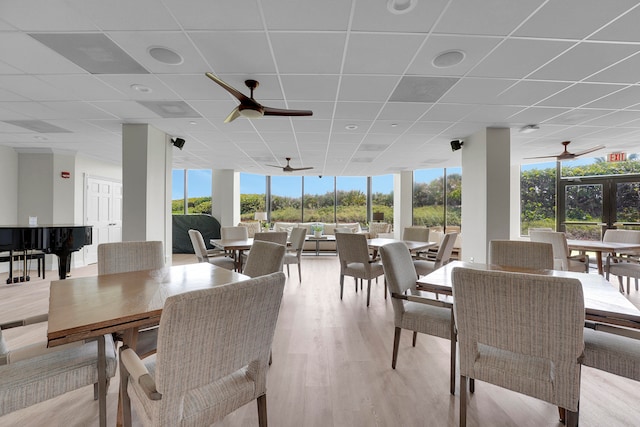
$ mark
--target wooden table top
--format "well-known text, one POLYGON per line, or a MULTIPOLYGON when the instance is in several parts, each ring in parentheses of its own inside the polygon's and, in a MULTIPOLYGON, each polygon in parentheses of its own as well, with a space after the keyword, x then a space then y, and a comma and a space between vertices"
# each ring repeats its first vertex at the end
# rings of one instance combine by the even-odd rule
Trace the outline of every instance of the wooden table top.
POLYGON ((149 326, 158 323, 165 301, 169 296, 194 290, 223 285, 248 278, 247 276, 207 263, 198 263, 171 267, 158 270, 151 270, 67 279, 52 282, 50 290, 48 330, 47 335, 49 346, 56 346, 134 327, 149 326))
POLYGON ((211 239, 210 242, 213 245, 221 249, 226 250, 249 250, 253 244, 254 238, 249 238, 247 239, 211 239))
POLYGON ((417 283, 420 289, 450 295, 452 291, 451 282, 451 273, 454 268, 461 267, 485 270, 502 271, 549 275, 556 277, 569 277, 579 279, 583 288, 585 309, 587 319, 640 329, 640 309, 634 306, 630 301, 605 279, 601 275, 553 270, 532 270, 509 268, 478 263, 471 263, 459 261, 454 261, 419 279, 417 283))
POLYGON ((609 242, 585 240, 577 240, 571 239, 566 241, 569 249, 576 250, 608 252, 613 252, 617 253, 632 250, 640 249, 640 244, 636 243, 609 242))
POLYGON ((374 238, 368 240, 368 246, 373 249, 378 249, 382 246, 392 243, 397 242, 403 242, 407 246, 410 251, 416 251, 436 246, 436 242, 428 242, 418 241, 402 240, 390 238, 374 238))

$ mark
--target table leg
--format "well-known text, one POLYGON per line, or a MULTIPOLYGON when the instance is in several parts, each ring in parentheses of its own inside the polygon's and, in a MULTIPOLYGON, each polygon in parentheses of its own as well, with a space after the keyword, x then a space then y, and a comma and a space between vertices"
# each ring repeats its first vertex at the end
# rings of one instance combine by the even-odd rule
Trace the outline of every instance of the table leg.
POLYGON ((602 252, 603 251, 596 251, 596 256, 598 272, 601 275, 603 275, 602 253, 602 252))
MULTIPOLYGON (((135 351, 137 346, 138 327, 125 330, 123 334, 123 345, 127 345, 127 346, 135 351)), ((120 427, 124 425, 123 421, 124 419, 123 415, 122 396, 120 392, 118 394, 118 402, 117 415, 116 426, 120 427)))
POLYGON ((243 251, 244 250, 240 249, 237 251, 238 257, 237 265, 238 273, 242 273, 243 269, 243 251))
POLYGON ((316 239, 316 256, 319 256, 319 244, 320 240, 318 239, 316 239))

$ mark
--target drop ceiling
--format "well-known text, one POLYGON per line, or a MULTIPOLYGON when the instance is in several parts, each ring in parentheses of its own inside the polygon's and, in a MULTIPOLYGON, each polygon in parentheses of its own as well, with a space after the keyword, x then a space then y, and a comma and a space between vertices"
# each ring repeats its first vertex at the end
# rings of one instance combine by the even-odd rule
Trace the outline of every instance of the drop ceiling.
MULTIPOLYGON (((601 144, 607 147, 593 155, 617 151, 640 152, 640 6, 637 1, 557 0, 417 0, 406 14, 391 13, 387 0, 238 0, 232 1, 186 0, 3 0, 0 4, 0 145, 21 148, 50 148, 68 150, 120 164, 123 123, 144 123, 187 141, 182 151, 174 149, 174 168, 215 168, 262 174, 282 174, 264 164, 285 164, 289 156, 293 167, 314 166, 309 175, 374 175, 417 169, 460 165, 461 151, 451 152, 449 140, 462 139, 487 127, 511 128, 512 162, 517 165, 525 157, 560 154, 563 140, 572 140, 570 151, 579 151, 601 144), (222 122, 238 102, 203 74, 208 70, 247 95, 246 78, 260 81, 254 99, 270 107, 314 110, 311 117, 268 117, 255 120, 240 118, 228 124, 222 122), (443 57, 463 60, 446 67, 434 66, 434 58, 451 51, 463 52, 443 57), (535 133, 519 133, 519 129, 533 123, 540 127, 535 133)), ((395 0, 401 9, 410 0, 395 0)))

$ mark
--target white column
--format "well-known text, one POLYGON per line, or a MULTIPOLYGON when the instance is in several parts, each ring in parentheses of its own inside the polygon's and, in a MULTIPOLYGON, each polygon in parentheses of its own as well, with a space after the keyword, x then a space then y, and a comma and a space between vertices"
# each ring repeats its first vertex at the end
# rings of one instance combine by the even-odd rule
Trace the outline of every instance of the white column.
POLYGON ((475 262, 486 262, 488 254, 488 242, 493 239, 510 239, 511 202, 510 129, 498 128, 487 128, 472 135, 464 141, 462 152, 462 168, 463 172, 462 195, 462 210, 463 240, 462 255, 467 262, 472 257, 475 262))
POLYGON ((240 222, 240 173, 233 170, 212 170, 212 216, 218 220, 222 226, 234 226, 240 222))
POLYGON ((123 240, 128 241, 144 241, 159 240, 163 242, 165 250, 165 258, 166 262, 171 262, 172 235, 171 212, 171 187, 172 147, 169 137, 163 132, 147 124, 124 124, 123 129, 122 163, 123 191, 123 224, 122 228, 123 240))
POLYGON ((394 237, 398 239, 402 238, 402 232, 404 228, 412 225, 413 190, 413 171, 404 171, 399 174, 394 174, 394 237))

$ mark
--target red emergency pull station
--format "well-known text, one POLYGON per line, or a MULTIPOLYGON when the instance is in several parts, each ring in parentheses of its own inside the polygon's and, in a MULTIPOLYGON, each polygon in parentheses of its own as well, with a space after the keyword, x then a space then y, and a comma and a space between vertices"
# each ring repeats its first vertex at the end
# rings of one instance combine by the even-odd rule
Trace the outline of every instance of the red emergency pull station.
POLYGON ((61 177, 64 178, 68 178, 66 179, 70 178, 70 172, 66 171, 62 171, 61 173, 61 177))

